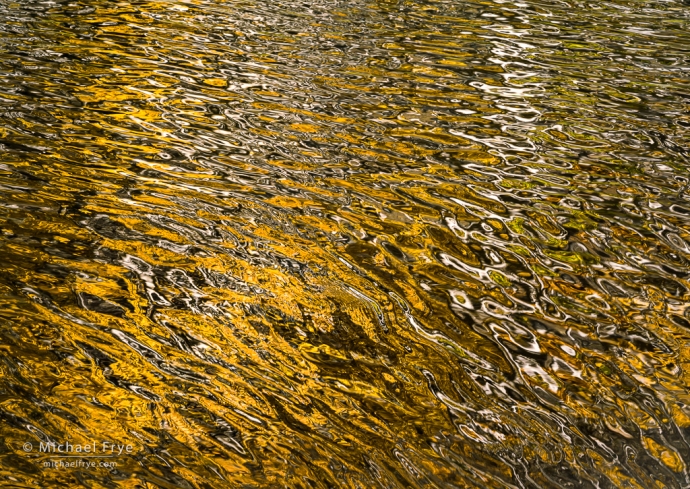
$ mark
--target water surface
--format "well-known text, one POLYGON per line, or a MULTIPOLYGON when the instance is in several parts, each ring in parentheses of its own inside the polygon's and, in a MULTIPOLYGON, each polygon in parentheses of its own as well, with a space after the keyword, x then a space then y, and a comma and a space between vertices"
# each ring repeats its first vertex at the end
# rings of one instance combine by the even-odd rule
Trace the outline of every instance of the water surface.
POLYGON ((0 485, 4 487, 177 488, 675 488, 690 487, 690 115, 690 9, 679 0, 549 1, 338 0, 290 1, 0 1, 0 485), (116 458, 117 468, 44 468, 48 454, 22 450, 23 444, 105 442, 134 445, 133 454, 116 458))

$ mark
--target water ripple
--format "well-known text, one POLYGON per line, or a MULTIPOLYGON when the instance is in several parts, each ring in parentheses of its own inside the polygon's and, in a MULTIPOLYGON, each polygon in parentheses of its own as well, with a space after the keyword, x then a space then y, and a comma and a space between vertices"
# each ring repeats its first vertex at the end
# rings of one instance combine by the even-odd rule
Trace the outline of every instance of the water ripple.
POLYGON ((677 1, 539 2, 364 1, 262 2, 157 1, 16 3, 0 0, 0 302, 2 485, 17 487, 597 487, 687 487, 690 483, 688 364, 690 225, 688 102, 688 7, 677 1), (44 454, 22 450, 24 443, 130 443, 135 453, 117 458, 117 469, 47 469, 44 454))

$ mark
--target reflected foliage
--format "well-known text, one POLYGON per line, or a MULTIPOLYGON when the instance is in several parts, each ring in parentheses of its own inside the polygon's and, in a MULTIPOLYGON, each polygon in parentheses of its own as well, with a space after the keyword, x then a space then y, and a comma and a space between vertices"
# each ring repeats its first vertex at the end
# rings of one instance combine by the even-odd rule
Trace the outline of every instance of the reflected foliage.
POLYGON ((0 485, 9 487, 314 488, 463 488, 688 487, 690 451, 690 179, 689 10, 681 1, 564 1, 316 0, 311 2, 92 0, 29 2, 0 1, 0 418, 0 485), (135 454, 119 458, 117 470, 44 470, 42 454, 22 452, 22 443, 106 441, 134 444, 135 454))

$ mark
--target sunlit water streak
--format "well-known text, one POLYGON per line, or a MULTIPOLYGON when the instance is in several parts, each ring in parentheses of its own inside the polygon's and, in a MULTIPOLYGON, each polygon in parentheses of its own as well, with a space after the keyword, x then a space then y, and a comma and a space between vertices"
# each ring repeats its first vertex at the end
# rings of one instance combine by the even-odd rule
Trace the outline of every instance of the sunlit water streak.
POLYGON ((361 488, 534 487, 690 487, 690 282, 690 153, 690 13, 680 1, 336 1, 292 2, 140 1, 0 2, 0 336, 0 467, 3 487, 361 488), (22 452, 24 442, 88 443, 94 440, 134 444, 135 454, 118 458, 117 470, 46 470, 41 454, 22 452))

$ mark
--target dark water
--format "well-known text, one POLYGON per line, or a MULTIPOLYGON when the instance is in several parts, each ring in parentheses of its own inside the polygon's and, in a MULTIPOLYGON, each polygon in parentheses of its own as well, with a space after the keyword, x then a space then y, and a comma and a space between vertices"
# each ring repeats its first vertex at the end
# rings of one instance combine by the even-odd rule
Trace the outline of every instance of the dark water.
POLYGON ((690 7, 679 1, 336 1, 0 1, 0 487, 178 488, 673 488, 690 487, 690 7), (39 450, 42 444, 130 444, 132 453, 88 460, 117 466, 46 467, 46 463, 81 460, 39 450))

